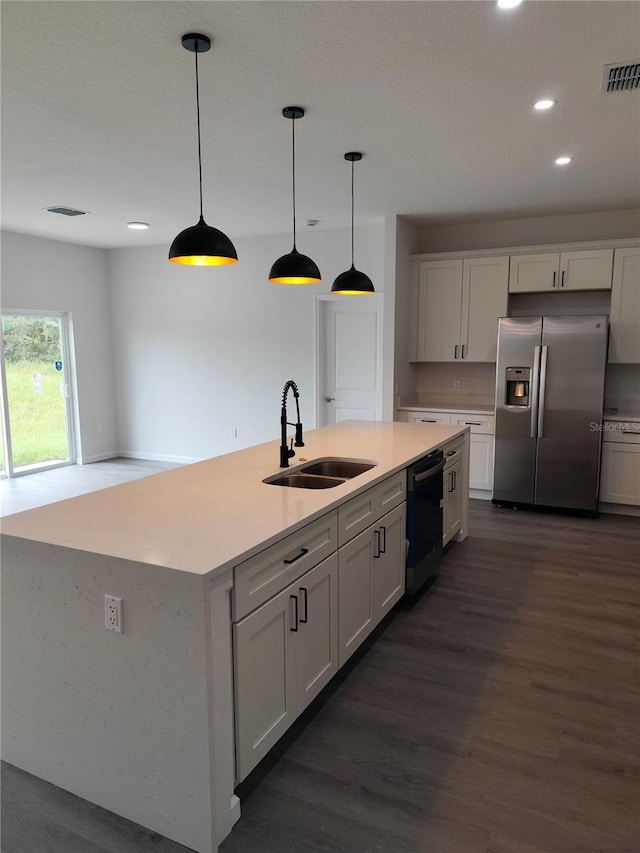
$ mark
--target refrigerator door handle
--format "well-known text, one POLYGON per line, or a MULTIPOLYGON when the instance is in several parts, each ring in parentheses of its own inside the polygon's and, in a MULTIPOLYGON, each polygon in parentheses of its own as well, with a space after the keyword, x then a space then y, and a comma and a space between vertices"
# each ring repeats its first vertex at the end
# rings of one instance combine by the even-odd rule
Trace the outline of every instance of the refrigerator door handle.
POLYGON ((539 393, 540 353, 540 346, 534 346, 534 360, 532 374, 531 401, 532 399, 531 411, 530 438, 536 438, 537 434, 538 417, 539 393))
POLYGON ((544 416, 545 404, 546 382, 548 347, 548 345, 542 345, 540 375, 540 384, 538 408, 538 439, 543 437, 544 416))

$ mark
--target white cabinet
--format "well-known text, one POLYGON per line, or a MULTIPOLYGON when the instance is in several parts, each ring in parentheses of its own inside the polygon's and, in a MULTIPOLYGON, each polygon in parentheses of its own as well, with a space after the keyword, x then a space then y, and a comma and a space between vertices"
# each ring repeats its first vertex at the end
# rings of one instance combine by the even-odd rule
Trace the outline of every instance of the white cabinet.
POLYGON ((469 488, 486 491, 492 491, 493 479, 494 435, 470 434, 470 457, 469 480, 469 488))
POLYGON ((443 520, 443 545, 446 545, 460 529, 461 520, 462 502, 461 495, 462 465, 462 461, 458 461, 444 470, 444 497, 443 520))
POLYGON ((266 754, 301 712, 328 682, 338 669, 338 559, 335 553, 233 626, 234 656, 237 778, 240 782, 266 754))
POLYGON ((404 593, 405 585, 405 551, 406 503, 403 502, 338 550, 339 571, 339 663, 343 665, 404 593))
POLYGON ((640 247, 615 249, 610 318, 609 363, 640 363, 640 247))
POLYGON ((412 361, 437 362, 463 360, 474 362, 494 362, 496 358, 497 319, 507 313, 509 257, 499 257, 422 261, 414 269, 412 300, 412 325, 410 339, 410 351, 412 361))
POLYGON ((599 498, 600 502, 636 506, 640 506, 640 422, 607 422, 602 447, 602 455, 599 498))
POLYGON ((451 424, 451 413, 447 412, 433 412, 413 412, 409 413, 409 422, 415 423, 436 424, 451 424))
POLYGON ((610 289, 612 281, 613 249, 589 250, 514 255, 510 257, 509 293, 518 293, 560 290, 595 290, 610 289))

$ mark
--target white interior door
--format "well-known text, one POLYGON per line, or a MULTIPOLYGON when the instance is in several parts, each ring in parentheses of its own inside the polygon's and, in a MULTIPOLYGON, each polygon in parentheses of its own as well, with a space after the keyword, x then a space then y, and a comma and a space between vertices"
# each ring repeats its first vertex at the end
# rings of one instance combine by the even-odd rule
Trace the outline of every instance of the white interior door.
POLYGON ((321 425, 331 424, 350 419, 365 420, 380 420, 382 411, 382 300, 379 294, 356 297, 341 297, 319 301, 320 321, 320 374, 318 386, 321 397, 319 407, 321 425))

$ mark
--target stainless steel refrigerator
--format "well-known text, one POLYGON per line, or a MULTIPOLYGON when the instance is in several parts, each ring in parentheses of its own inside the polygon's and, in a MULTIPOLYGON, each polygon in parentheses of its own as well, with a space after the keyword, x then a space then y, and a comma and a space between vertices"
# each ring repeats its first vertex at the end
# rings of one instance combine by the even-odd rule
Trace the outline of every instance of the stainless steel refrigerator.
POLYGON ((499 319, 497 359, 494 478, 493 503, 525 504, 596 512, 598 492, 604 388, 608 338, 608 317, 603 315, 503 318, 499 319))

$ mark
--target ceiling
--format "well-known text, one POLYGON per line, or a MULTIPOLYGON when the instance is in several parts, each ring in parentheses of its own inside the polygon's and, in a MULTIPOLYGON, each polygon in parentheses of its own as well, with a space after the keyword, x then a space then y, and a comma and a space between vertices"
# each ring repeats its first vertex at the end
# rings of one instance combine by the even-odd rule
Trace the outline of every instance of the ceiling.
POLYGON ((198 30, 212 37, 213 49, 200 58, 205 219, 233 238, 287 232, 291 225, 291 124, 280 115, 284 105, 302 105, 308 114, 296 124, 298 224, 304 232, 307 218, 320 220, 319 228, 345 227, 350 222, 350 169, 343 152, 360 149, 366 156, 356 167, 356 222, 364 225, 396 213, 429 224, 625 209, 640 206, 640 91, 601 94, 602 65, 640 60, 640 2, 529 1, 512 11, 499 10, 493 0, 431 2, 380 1, 188 2, 122 0, 114 2, 30 2, 3 0, 2 5, 2 214, 5 229, 105 248, 169 243, 180 229, 197 222, 198 202, 194 57, 180 46, 182 33, 198 30), (45 212, 51 205, 66 205, 91 212, 71 219, 45 212), (557 99, 557 107, 546 114, 534 113, 532 103, 543 95, 557 99), (130 232, 125 225, 132 219, 151 223, 148 232, 130 232), (567 168, 554 166, 554 158, 566 152, 575 159, 567 168))

